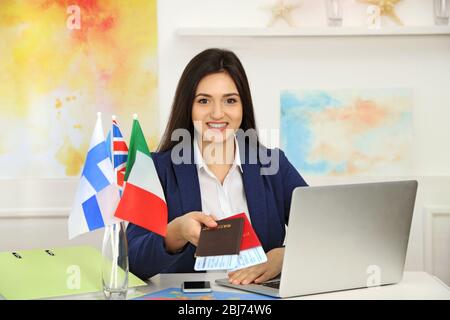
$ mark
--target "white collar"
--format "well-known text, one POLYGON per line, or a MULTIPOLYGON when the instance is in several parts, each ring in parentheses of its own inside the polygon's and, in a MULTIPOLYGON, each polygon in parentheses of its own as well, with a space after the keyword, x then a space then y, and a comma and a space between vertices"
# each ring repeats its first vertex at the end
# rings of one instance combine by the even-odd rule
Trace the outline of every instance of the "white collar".
MULTIPOLYGON (((199 142, 198 135, 199 135, 196 131, 194 134, 193 149, 194 147, 194 162, 197 166, 197 167, 199 171, 202 167, 203 168, 208 172, 209 172, 208 168, 204 160, 199 147, 199 142)), ((233 163, 230 172, 234 167, 238 166, 242 174, 243 170, 243 168, 242 170, 240 155, 238 142, 236 136, 237 135, 234 135, 235 145, 235 150, 233 163)))

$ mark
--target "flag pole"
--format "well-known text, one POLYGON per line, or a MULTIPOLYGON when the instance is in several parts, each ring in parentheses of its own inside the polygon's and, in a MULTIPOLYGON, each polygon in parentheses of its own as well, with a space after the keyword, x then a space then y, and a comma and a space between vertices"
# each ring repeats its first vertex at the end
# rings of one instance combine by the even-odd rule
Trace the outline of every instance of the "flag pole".
MULTIPOLYGON (((107 225, 105 227, 104 241, 109 236, 111 236, 111 244, 113 251, 113 258, 114 256, 114 240, 112 232, 109 232, 113 230, 111 230, 111 226, 107 225)), ((97 121, 100 120, 101 120, 102 113, 101 112, 97 112, 97 121)), ((111 273, 110 280, 110 287, 112 287, 113 281, 112 275, 111 273)), ((112 146, 108 146, 109 148, 112 146)), ((113 267, 114 269, 114 265, 113 263, 113 267)), ((113 162, 113 159, 112 160, 113 162)), ((114 169, 114 166, 113 167, 114 169)), ((112 271, 113 273, 113 270, 112 271)))
MULTIPOLYGON (((117 231, 117 227, 116 223, 112 225, 113 229, 111 233, 113 250, 113 261, 112 276, 114 280, 114 287, 117 287, 118 259, 118 251, 119 241, 117 231)), ((117 186, 117 172, 114 159, 114 152, 112 152, 112 161, 114 173, 114 182, 117 186)), ((116 116, 112 114, 112 122, 116 121, 116 116)), ((112 135, 111 144, 114 145, 114 135, 112 135)), ((113 128, 114 124, 112 124, 111 128, 113 128)))

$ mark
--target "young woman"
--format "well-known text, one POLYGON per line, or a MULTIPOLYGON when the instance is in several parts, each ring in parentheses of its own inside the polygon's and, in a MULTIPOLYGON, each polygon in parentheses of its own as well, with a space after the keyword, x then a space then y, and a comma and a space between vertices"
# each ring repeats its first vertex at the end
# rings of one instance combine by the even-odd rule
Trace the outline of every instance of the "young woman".
POLYGON ((194 255, 202 226, 215 227, 216 221, 242 212, 246 213, 267 255, 268 262, 229 273, 230 282, 237 284, 259 283, 275 277, 281 272, 284 250, 285 226, 288 222, 292 192, 296 187, 308 185, 279 149, 267 149, 259 143, 256 133, 255 117, 248 81, 242 64, 234 53, 219 49, 208 49, 195 56, 186 67, 178 84, 169 121, 158 151, 152 155, 165 195, 168 208, 169 221, 165 238, 132 224, 127 229, 129 252, 130 271, 142 278, 148 278, 159 273, 194 272, 194 255), (188 138, 181 143, 172 140, 181 130, 188 138))

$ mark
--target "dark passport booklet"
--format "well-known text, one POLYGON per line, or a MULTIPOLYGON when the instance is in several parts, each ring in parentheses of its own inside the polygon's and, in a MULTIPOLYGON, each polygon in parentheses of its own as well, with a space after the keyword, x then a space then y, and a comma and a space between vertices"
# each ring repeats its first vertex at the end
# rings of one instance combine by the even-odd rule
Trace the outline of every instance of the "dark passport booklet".
POLYGON ((235 219, 217 221, 217 227, 213 228, 203 227, 201 231, 198 245, 196 251, 195 256, 199 257, 206 256, 231 255, 239 254, 244 223, 244 218, 237 218, 235 219))

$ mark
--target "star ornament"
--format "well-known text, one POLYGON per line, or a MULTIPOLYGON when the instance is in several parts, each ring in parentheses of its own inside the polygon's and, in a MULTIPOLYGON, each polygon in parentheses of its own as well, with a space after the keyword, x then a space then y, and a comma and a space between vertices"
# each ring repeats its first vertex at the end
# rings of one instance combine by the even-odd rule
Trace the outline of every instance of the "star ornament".
POLYGON ((268 27, 272 27, 275 23, 277 21, 280 19, 285 21, 290 27, 294 27, 295 25, 291 15, 292 10, 293 10, 299 7, 301 5, 298 3, 289 3, 285 0, 278 0, 276 4, 268 8, 271 10, 272 16, 270 22, 268 23, 268 27))
POLYGON ((402 0, 356 0, 361 3, 365 3, 377 6, 380 8, 380 15, 382 16, 386 16, 393 20, 396 24, 401 25, 403 25, 403 23, 397 15, 395 11, 395 5, 402 0))

